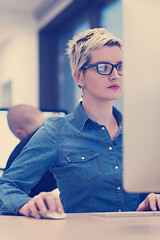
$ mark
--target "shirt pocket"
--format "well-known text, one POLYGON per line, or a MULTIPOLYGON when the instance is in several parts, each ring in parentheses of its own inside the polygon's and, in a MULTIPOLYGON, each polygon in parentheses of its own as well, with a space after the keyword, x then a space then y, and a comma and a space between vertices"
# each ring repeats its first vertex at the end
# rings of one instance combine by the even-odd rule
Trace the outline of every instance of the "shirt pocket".
POLYGON ((83 151, 83 152, 67 154, 66 157, 70 167, 73 175, 77 180, 84 181, 90 181, 99 176, 100 174, 101 176, 101 171, 98 158, 98 153, 94 151, 83 151))

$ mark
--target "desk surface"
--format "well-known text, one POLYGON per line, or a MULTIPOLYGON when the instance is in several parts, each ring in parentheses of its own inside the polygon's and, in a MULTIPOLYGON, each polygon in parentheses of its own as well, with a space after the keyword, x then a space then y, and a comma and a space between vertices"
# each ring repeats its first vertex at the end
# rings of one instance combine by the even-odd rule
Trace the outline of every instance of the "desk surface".
POLYGON ((93 216, 92 214, 84 214, 67 214, 67 218, 62 220, 55 220, 41 219, 39 220, 32 218, 12 216, 0 216, 0 239, 5 240, 43 240, 41 239, 48 240, 103 240, 107 239, 112 240, 152 240, 160 240, 160 216, 148 217, 141 217, 105 218, 97 216, 93 216))

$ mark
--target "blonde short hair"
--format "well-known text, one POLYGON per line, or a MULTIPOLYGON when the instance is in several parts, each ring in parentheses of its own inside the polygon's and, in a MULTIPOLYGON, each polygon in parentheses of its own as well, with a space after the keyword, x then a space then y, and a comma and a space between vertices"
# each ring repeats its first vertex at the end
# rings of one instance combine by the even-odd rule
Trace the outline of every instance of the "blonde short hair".
POLYGON ((116 37, 105 29, 106 28, 96 28, 94 29, 89 29, 84 32, 79 34, 78 36, 74 36, 73 39, 68 41, 68 47, 66 50, 66 52, 70 59, 70 63, 72 72, 73 75, 73 73, 82 69, 82 67, 89 63, 91 53, 94 49, 102 47, 106 45, 109 46, 115 46, 115 45, 121 48, 122 44, 120 39, 116 37))

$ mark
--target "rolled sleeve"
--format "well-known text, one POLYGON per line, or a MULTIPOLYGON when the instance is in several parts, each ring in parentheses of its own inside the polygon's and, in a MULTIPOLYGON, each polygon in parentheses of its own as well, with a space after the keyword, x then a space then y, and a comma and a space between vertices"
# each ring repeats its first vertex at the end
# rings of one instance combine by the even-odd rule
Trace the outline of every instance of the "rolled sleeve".
POLYGON ((48 119, 45 123, 44 126, 39 129, 34 135, 22 151, 21 153, 15 160, 11 166, 3 175, 0 179, 0 215, 9 214, 17 215, 18 209, 27 202, 31 199, 28 195, 28 191, 38 182, 47 170, 51 168, 54 164, 56 157, 57 153, 56 140, 56 129, 53 121, 48 119))

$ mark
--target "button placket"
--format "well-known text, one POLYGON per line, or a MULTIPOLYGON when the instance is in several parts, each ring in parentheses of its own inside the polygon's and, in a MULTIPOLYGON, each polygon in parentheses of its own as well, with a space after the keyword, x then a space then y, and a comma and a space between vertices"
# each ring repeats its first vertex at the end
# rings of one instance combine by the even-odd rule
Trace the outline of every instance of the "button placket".
POLYGON ((101 134, 104 139, 105 142, 106 140, 106 149, 108 153, 109 158, 110 158, 113 169, 114 175, 114 179, 115 179, 114 183, 116 198, 117 199, 116 206, 116 211, 122 211, 123 207, 122 196, 123 192, 121 188, 121 182, 120 178, 121 170, 121 166, 117 157, 116 149, 114 145, 114 142, 110 139, 109 134, 109 133, 107 134, 106 135, 104 130, 108 131, 107 130, 105 126, 101 126, 100 131, 101 134))

